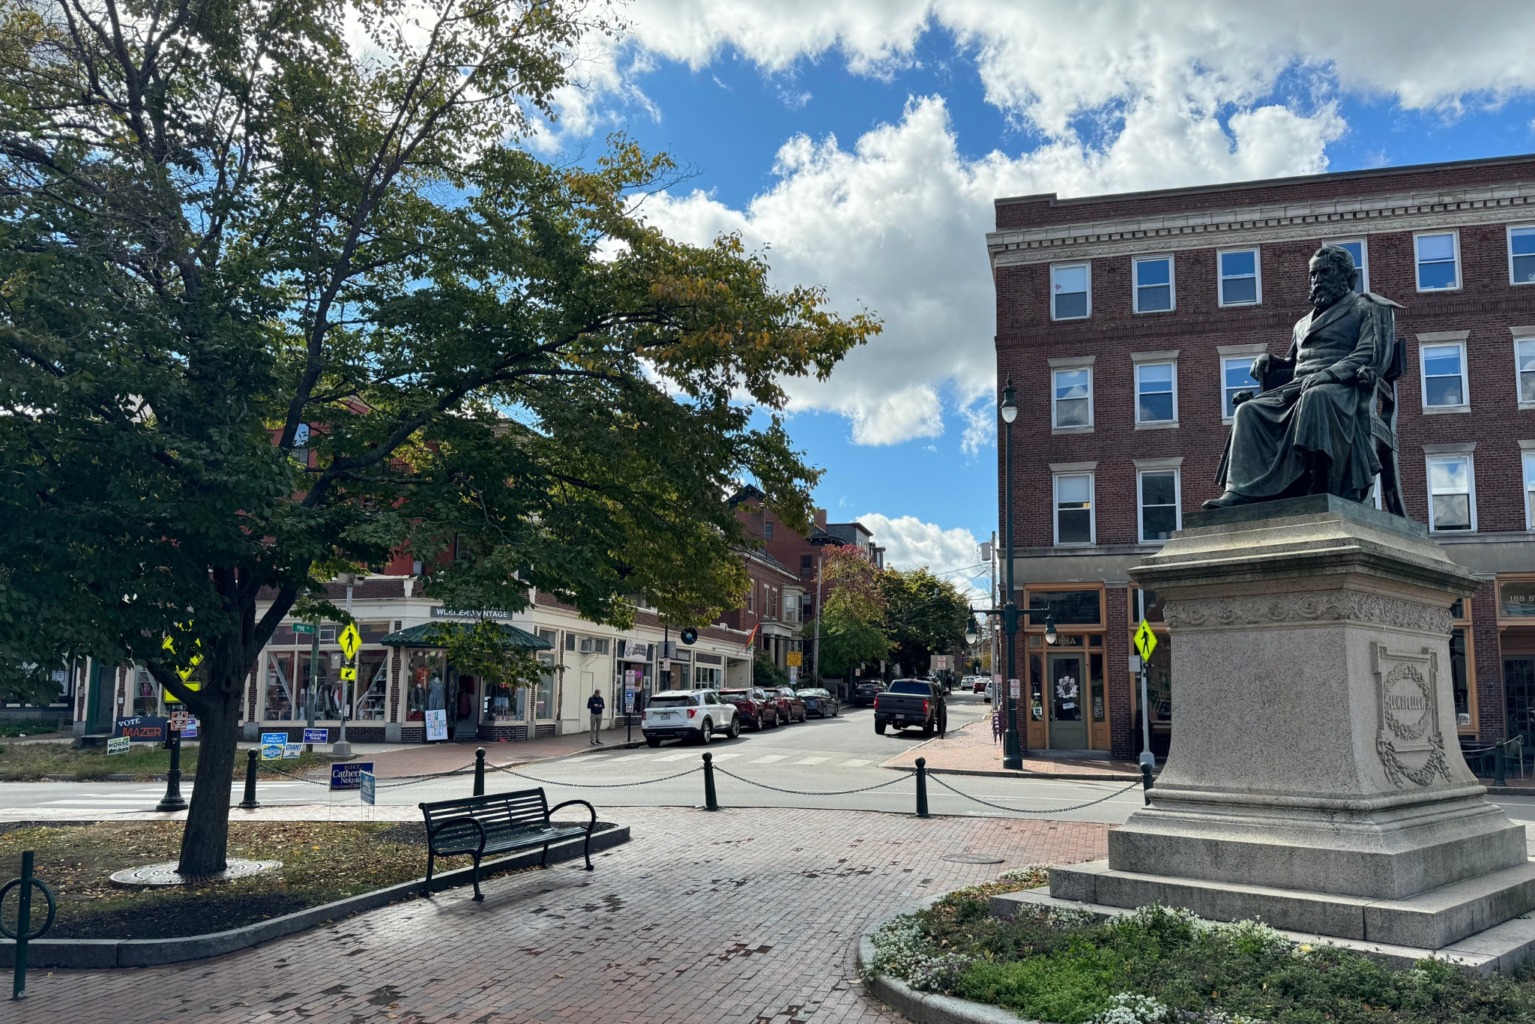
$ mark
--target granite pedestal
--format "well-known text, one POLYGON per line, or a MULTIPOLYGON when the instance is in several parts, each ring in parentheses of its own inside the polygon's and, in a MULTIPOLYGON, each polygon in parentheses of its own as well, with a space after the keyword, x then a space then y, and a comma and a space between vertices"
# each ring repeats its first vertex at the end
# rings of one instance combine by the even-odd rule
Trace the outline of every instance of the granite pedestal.
POLYGON ((1146 807, 1109 836, 1109 861, 1051 871, 1051 895, 1092 904, 1127 907, 1154 903, 1183 906, 1211 919, 1261 918, 1275 927, 1428 950, 1442 949, 1535 908, 1535 871, 1527 857, 1524 830, 1491 804, 1459 753, 1450 680, 1450 604, 1475 592, 1479 580, 1449 559, 1421 525, 1334 497, 1318 496, 1186 516, 1184 528, 1130 576, 1161 599, 1171 641, 1173 726, 1171 750, 1146 807))

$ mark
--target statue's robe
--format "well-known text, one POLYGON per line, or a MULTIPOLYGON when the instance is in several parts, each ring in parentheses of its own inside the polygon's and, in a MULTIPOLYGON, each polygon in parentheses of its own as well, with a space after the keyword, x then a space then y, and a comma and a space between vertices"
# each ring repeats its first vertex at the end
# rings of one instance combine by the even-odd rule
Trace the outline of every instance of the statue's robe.
POLYGON ((1374 379, 1382 370, 1394 341, 1394 309, 1402 307, 1380 296, 1350 293, 1320 313, 1314 310, 1295 324, 1286 363, 1293 364, 1293 378, 1236 406, 1231 433, 1216 479, 1226 488, 1254 501, 1323 492, 1361 501, 1381 468, 1371 434, 1372 403, 1376 401, 1374 379), (1331 371, 1333 380, 1301 391, 1301 381, 1319 371, 1331 371), (1325 482, 1312 478, 1325 473, 1325 482))

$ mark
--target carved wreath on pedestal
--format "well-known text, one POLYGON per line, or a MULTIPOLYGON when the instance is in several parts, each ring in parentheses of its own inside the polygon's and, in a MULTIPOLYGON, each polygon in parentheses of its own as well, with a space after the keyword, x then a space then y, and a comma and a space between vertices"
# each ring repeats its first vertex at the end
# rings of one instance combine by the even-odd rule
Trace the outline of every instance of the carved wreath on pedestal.
POLYGON ((1437 653, 1426 647, 1416 654, 1392 652, 1378 642, 1371 642, 1371 666, 1377 682, 1380 719, 1376 748, 1388 778, 1399 787, 1409 782, 1426 787, 1437 779, 1450 780, 1449 766, 1445 756, 1443 738, 1438 726, 1437 675, 1437 653))

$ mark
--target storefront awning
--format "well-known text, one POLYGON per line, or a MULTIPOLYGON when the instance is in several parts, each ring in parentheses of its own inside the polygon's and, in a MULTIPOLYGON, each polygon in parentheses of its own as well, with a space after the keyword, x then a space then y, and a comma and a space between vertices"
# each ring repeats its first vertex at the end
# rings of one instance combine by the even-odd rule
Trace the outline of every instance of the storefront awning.
MULTIPOLYGON (((444 646, 435 639, 435 632, 442 623, 423 623, 385 635, 379 642, 387 646, 407 648, 431 648, 440 649, 444 646)), ((553 645, 548 641, 510 624, 494 623, 494 627, 500 631, 508 647, 535 650, 551 649, 553 645)))

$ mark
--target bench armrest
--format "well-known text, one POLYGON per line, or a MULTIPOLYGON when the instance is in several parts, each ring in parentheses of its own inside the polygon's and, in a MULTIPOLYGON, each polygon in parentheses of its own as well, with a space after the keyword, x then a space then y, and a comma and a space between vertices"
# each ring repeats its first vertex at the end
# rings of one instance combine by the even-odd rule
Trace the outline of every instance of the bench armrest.
POLYGON ((587 801, 578 799, 574 799, 560 803, 549 809, 548 813, 548 817, 551 821, 555 812, 563 807, 575 805, 581 805, 586 807, 590 816, 590 820, 587 828, 588 832, 593 831, 596 821, 596 817, 594 807, 587 801))
POLYGON ((479 835, 478 850, 483 853, 486 843, 486 832, 483 824, 471 816, 463 815, 444 819, 429 829, 428 836, 429 845, 436 849, 435 839, 438 833, 446 828, 462 829, 465 824, 472 825, 479 835))

